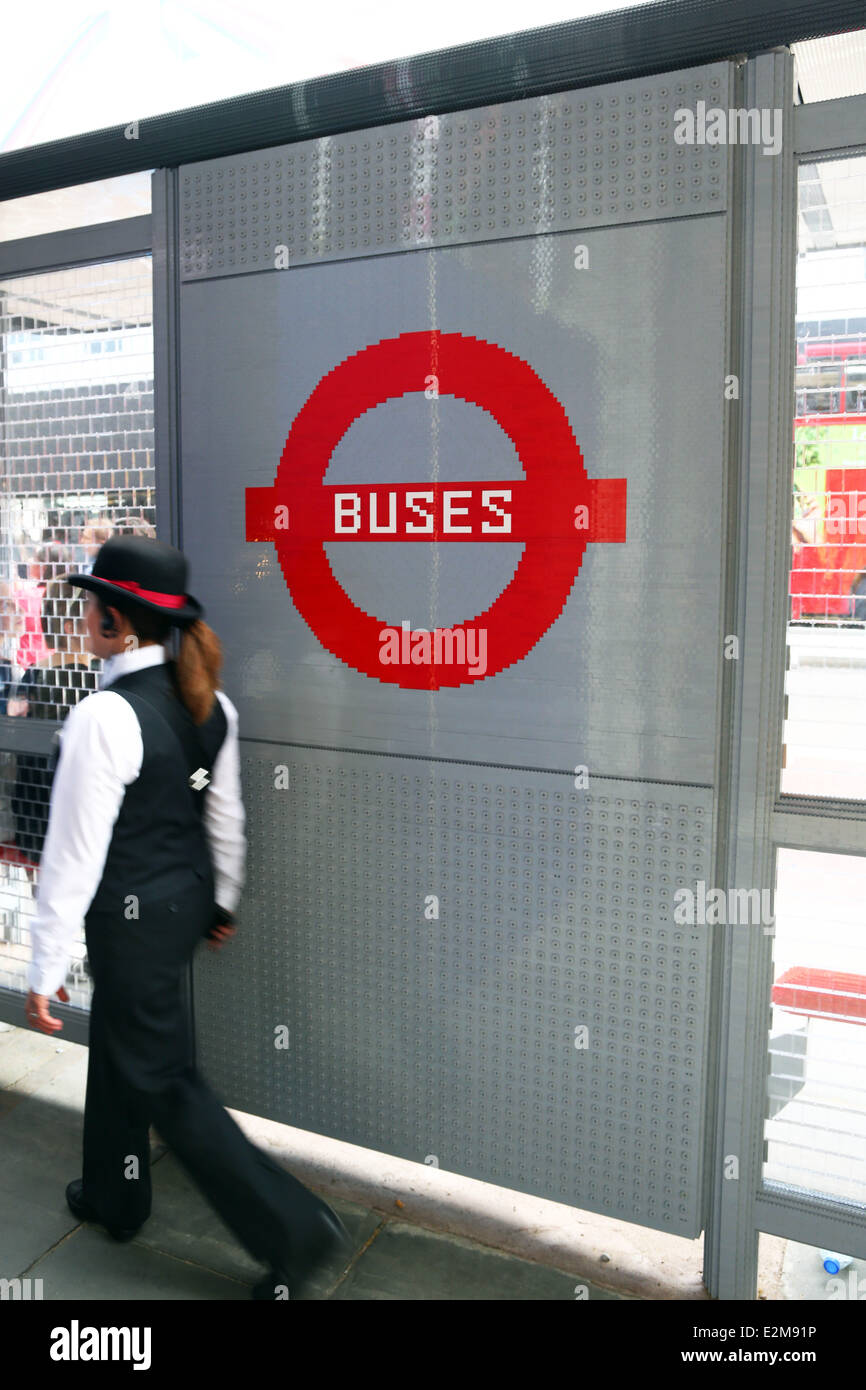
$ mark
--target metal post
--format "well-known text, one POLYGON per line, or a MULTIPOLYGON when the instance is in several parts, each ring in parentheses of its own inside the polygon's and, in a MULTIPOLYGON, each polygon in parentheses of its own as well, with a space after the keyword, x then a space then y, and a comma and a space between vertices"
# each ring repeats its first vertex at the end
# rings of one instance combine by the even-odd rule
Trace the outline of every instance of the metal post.
MULTIPOLYGON (((775 888, 771 823, 780 767, 790 533, 796 206, 795 162, 793 148, 793 57, 784 49, 751 60, 742 68, 738 105, 782 112, 782 147, 778 155, 766 155, 758 145, 744 144, 734 151, 739 191, 735 204, 732 338, 742 346, 730 370, 740 376, 739 424, 731 439, 731 479, 728 530, 734 582, 731 632, 739 638, 739 655, 733 665, 733 689, 726 716, 730 755, 723 768, 719 881, 730 887, 775 888)), ((717 1105, 711 1167, 711 1202, 705 1249, 705 1281, 711 1293, 720 1299, 755 1299, 758 1237, 753 1203, 761 1186, 772 966, 772 937, 758 924, 722 927, 717 1105)))

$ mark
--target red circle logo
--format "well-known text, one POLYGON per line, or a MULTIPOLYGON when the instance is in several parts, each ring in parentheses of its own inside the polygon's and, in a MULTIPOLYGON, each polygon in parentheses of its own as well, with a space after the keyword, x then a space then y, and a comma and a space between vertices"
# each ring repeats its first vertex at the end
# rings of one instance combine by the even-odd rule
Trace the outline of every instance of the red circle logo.
POLYGON ((294 605, 322 644, 336 657, 365 675, 405 688, 426 690, 473 684, 521 660, 562 613, 589 541, 625 541, 626 480, 590 480, 564 408, 528 363, 495 344, 463 335, 432 330, 407 333, 370 345, 341 362, 319 382, 292 424, 272 488, 246 488, 246 540, 273 540, 294 605), (449 483, 326 485, 324 479, 333 451, 356 419, 385 401, 414 392, 459 398, 487 410, 514 445, 525 479, 489 479, 449 483), (511 580, 489 608, 450 629, 412 629, 407 619, 397 629, 357 606, 338 581, 327 560, 324 541, 523 542, 524 550, 511 580))

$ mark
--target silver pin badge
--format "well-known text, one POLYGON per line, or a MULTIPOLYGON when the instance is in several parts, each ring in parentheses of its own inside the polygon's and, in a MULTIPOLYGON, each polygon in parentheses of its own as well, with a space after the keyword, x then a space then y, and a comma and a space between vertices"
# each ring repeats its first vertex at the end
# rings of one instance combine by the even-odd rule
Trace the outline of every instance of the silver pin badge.
POLYGON ((210 779, 207 770, 200 767, 189 777, 189 783, 192 788, 196 790, 201 790, 208 784, 210 779))

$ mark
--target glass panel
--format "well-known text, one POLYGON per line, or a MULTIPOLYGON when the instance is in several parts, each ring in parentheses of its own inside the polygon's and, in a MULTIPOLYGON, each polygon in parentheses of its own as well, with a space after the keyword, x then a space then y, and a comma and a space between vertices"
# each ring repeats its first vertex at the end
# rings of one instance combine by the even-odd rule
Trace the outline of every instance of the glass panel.
POLYGON ((0 242, 149 214, 151 210, 151 171, 143 171, 87 184, 53 190, 21 198, 0 202, 0 242))
MULTIPOLYGON (((100 543, 116 530, 155 535, 154 477, 152 295, 151 258, 144 257, 4 280, 0 288, 0 715, 49 721, 54 728, 78 700, 96 687, 101 664, 85 650, 81 592, 59 581, 72 568, 89 568, 100 543)), ((0 984, 24 991, 30 954, 29 927, 47 818, 50 778, 48 757, 41 753, 13 752, 0 727, 0 984)), ((83 935, 67 985, 73 1004, 89 999, 89 980, 83 972, 83 935)))
MULTIPOLYGON (((770 1301, 859 1301, 866 1298, 866 1261, 850 1257, 844 1252, 809 1245, 765 1234, 759 1236, 759 1260, 758 1297, 770 1301)), ((796 1344, 801 1351, 808 1351, 811 1342, 801 1338, 796 1344)))
POLYGON ((861 715, 866 701, 866 157, 801 165, 799 181, 799 256, 797 278, 797 336, 793 470, 793 514, 788 641, 787 702, 781 783, 782 793, 862 799, 866 796, 866 726, 861 715))
POLYGON ((372 4, 345 0, 328 10, 328 22, 320 22, 320 14, 270 0, 247 4, 137 4, 115 1, 94 7, 60 3, 6 6, 3 36, 6 59, 0 90, 0 148, 10 151, 109 127, 118 128, 118 139, 135 118, 141 123, 142 141, 148 118, 376 64, 580 18, 640 7, 646 0, 582 0, 535 0, 530 9, 523 0, 505 0, 484 4, 438 0, 434 25, 425 7, 395 2, 372 4))
POLYGON ((777 882, 775 902, 774 967, 769 1053, 765 1181, 866 1205, 866 859, 853 856, 779 849, 777 859, 777 882))
POLYGON ((801 102, 808 103, 840 98, 866 92, 866 28, 792 44, 795 61, 795 89, 801 102))

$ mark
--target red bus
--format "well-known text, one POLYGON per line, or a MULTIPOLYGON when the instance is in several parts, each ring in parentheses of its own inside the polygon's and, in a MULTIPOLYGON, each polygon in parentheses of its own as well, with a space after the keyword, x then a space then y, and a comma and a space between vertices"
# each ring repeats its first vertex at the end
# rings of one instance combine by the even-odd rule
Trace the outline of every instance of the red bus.
POLYGON ((804 328, 818 326, 801 324, 798 330, 794 434, 792 566, 790 576, 791 621, 866 622, 866 333, 825 336, 800 335, 804 328))

